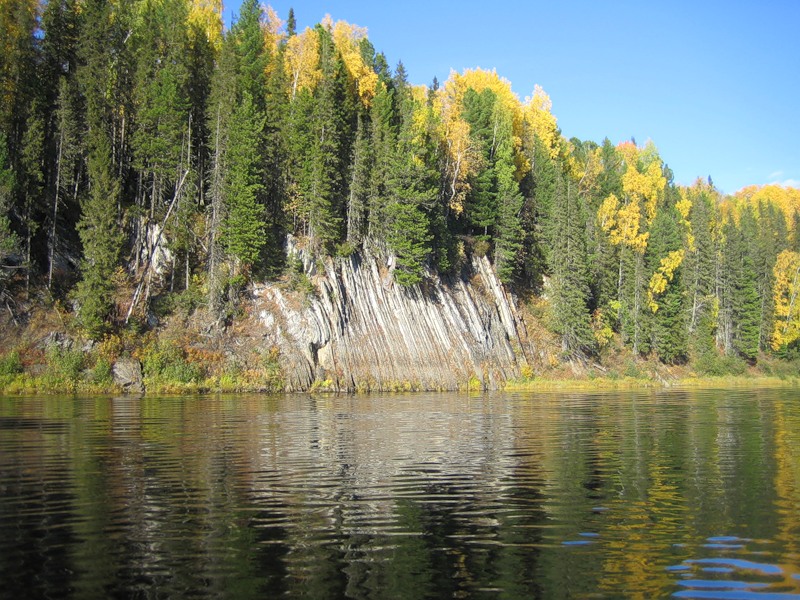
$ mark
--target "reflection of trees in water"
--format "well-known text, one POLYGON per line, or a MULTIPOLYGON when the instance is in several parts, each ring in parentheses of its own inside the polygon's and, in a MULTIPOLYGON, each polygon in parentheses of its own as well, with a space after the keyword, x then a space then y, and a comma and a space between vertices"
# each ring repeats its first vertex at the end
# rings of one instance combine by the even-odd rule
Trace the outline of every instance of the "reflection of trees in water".
POLYGON ((75 597, 186 594, 202 596, 426 597, 464 596, 495 589, 515 598, 596 592, 659 596, 671 591, 674 578, 664 567, 702 555, 709 535, 736 534, 768 540, 774 561, 786 563, 798 553, 800 501, 800 412, 791 398, 777 393, 654 392, 639 394, 466 397, 452 394, 311 399, 307 396, 69 401, 69 410, 55 400, 0 405, 0 508, 0 565, 9 590, 31 590, 32 594, 75 597))

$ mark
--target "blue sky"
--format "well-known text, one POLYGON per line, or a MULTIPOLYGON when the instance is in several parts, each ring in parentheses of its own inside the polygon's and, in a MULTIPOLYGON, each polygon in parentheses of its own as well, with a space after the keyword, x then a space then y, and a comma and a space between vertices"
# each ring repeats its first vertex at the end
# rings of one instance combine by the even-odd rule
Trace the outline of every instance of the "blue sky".
MULTIPOLYGON (((697 177, 711 176, 718 188, 729 194, 746 185, 773 183, 800 185, 800 0, 706 0, 661 2, 596 0, 462 1, 458 3, 418 0, 358 2, 349 0, 275 1, 269 3, 284 20, 293 6, 299 29, 316 24, 326 14, 367 28, 374 48, 385 53, 391 66, 402 60, 413 83, 430 83, 434 77, 446 81, 451 69, 492 68, 509 80, 521 99, 531 94, 535 84, 540 84, 553 100, 553 111, 565 136, 600 141, 606 136, 614 143, 632 138, 641 144, 652 138, 679 183, 689 184, 697 177)), ((224 7, 226 23, 238 12, 239 0, 229 0, 224 7)))

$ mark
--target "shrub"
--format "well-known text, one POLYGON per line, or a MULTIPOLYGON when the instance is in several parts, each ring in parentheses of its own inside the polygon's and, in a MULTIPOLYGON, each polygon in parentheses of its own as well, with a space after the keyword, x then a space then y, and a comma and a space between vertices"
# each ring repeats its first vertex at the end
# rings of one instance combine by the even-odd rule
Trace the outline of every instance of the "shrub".
POLYGON ((112 365, 106 358, 100 357, 96 362, 92 372, 92 379, 94 383, 101 384, 107 384, 112 382, 112 365))
POLYGON ((699 356, 695 363, 696 370, 703 375, 712 376, 745 375, 747 368, 747 364, 742 358, 735 356, 721 355, 715 352, 706 352, 699 356))
POLYGON ((14 350, 0 357, 0 376, 4 376, 15 375, 23 372, 23 367, 20 356, 18 351, 14 350))
POLYGON ((63 381, 74 384, 80 379, 82 371, 84 367, 84 355, 82 351, 75 349, 65 348, 55 345, 51 345, 46 352, 46 357, 48 374, 52 379, 63 381))
POLYGON ((169 382, 186 383, 199 382, 203 375, 201 366, 187 362, 183 349, 174 343, 160 341, 148 346, 143 352, 142 361, 144 376, 169 382))

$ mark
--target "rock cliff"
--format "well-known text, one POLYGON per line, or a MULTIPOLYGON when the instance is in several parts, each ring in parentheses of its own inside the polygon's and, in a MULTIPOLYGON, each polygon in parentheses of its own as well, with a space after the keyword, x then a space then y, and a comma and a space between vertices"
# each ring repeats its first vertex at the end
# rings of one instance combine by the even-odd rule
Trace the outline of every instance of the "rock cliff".
POLYGON ((424 285, 407 288, 394 283, 391 265, 367 256, 318 260, 296 246, 291 238, 288 244, 289 257, 301 260, 306 274, 314 283, 316 292, 303 298, 277 285, 263 284, 255 288, 255 301, 265 343, 278 348, 288 390, 305 390, 320 387, 342 391, 407 389, 450 390, 479 385, 486 389, 494 389, 510 378, 517 377, 525 360, 521 351, 522 322, 518 319, 513 297, 505 291, 486 258, 473 258, 460 277, 448 279, 429 278, 424 285))

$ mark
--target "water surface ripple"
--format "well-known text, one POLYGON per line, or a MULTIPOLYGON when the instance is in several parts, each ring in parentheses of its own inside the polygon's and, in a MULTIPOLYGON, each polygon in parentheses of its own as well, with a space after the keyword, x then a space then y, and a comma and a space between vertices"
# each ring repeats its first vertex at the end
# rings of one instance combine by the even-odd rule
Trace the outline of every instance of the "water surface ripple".
POLYGON ((124 398, 0 399, 0 598, 569 598, 783 598, 800 596, 800 393, 790 390, 658 391, 593 394, 424 394, 357 397, 259 396, 130 399, 124 398))

